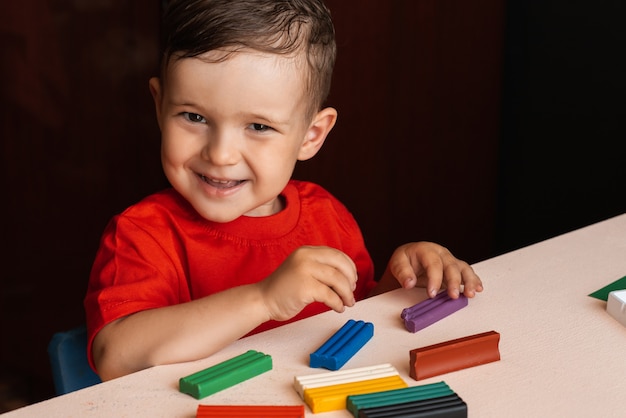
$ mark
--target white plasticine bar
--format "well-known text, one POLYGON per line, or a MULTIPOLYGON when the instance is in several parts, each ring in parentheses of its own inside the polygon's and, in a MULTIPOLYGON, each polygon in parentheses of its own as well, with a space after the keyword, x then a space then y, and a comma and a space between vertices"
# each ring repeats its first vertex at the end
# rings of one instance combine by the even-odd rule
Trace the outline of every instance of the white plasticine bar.
POLYGON ((607 301, 607 312, 614 318, 624 326, 626 326, 626 290, 618 290, 610 292, 607 301))
POLYGON ((361 381, 399 375, 396 369, 390 364, 381 364, 372 366, 316 374, 303 376, 296 376, 294 379, 294 387, 297 393, 304 398, 304 391, 308 389, 361 381))

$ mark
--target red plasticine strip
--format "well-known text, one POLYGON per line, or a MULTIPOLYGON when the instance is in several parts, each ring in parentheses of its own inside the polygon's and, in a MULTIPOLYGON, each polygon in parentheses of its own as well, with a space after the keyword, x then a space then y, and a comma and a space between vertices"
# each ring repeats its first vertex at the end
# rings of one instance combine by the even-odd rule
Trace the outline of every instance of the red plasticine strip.
POLYGON ((414 333, 431 325, 468 305, 468 298, 461 294, 457 299, 452 299, 445 291, 438 293, 434 298, 425 300, 402 310, 401 317, 404 321, 406 329, 410 332, 414 333))
POLYGON ((304 418, 305 414, 305 410, 304 405, 284 406, 264 406, 242 405, 198 405, 196 417, 199 418, 285 418, 304 418))
POLYGON ((437 344, 412 350, 410 352, 409 374, 415 381, 443 374, 500 360, 500 355, 498 347, 500 334, 494 331, 490 331, 437 344))

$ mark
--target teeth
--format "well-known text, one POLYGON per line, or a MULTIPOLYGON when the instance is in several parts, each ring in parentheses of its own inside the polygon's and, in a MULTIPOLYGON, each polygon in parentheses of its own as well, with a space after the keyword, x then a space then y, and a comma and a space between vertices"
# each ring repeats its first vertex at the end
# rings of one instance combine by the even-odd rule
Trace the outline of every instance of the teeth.
POLYGON ((230 180, 220 180, 207 177, 203 175, 201 175, 202 180, 208 182, 224 184, 226 184, 230 182, 230 180))
POLYGON ((232 187, 241 183, 241 181, 239 180, 225 180, 210 178, 204 175, 200 175, 201 179, 205 182, 209 184, 220 187, 232 187))

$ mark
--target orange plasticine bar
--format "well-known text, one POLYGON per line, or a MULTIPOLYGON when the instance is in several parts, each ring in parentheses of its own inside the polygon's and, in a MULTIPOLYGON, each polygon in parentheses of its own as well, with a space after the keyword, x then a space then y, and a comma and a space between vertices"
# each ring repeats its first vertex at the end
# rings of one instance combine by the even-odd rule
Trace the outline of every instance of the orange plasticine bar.
POLYGON ((201 418, 304 418, 305 414, 305 410, 304 405, 282 406, 273 406, 269 405, 265 406, 247 405, 198 405, 196 418, 201 418))
POLYGON ((493 331, 483 333, 448 341, 442 343, 416 349, 410 351, 410 357, 409 374, 415 381, 459 370, 500 360, 500 355, 498 347, 500 334, 493 331))
POLYGON ((387 377, 392 376, 399 376, 398 371, 390 364, 386 363, 377 365, 363 367, 339 371, 334 371, 304 376, 296 376, 294 379, 294 387, 299 395, 304 399, 304 394, 305 390, 310 389, 350 383, 387 377))
POLYGON ((398 374, 397 376, 387 377, 328 386, 308 389, 304 390, 304 400, 313 413, 328 412, 347 408, 347 397, 351 395, 357 395, 373 393, 390 390, 406 388, 407 385, 398 374))
POLYGON ((346 409, 346 400, 348 396, 353 395, 372 393, 396 389, 406 388, 407 384, 402 379, 395 368, 390 364, 377 365, 340 371, 334 371, 305 376, 295 376, 294 381, 294 387, 313 413, 325 412, 337 410, 346 409))

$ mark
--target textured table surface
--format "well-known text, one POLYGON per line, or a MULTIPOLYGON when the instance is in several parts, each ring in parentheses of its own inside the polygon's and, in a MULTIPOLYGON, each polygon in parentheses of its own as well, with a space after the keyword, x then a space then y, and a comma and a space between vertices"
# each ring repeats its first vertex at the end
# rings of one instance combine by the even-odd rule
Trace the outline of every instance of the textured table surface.
MULTIPOLYGON (((360 302, 342 314, 330 312, 238 341, 211 357, 197 362, 157 367, 7 413, 6 417, 78 417, 101 416, 132 417, 195 417, 197 404, 241 404, 296 405, 303 403, 293 387, 293 377, 324 371, 308 367, 309 355, 350 319, 372 322, 375 326, 373 338, 341 369, 369 366, 382 363, 391 363, 410 386, 443 381, 467 403, 470 417, 626 417, 626 328, 607 314, 605 302, 586 296, 592 292, 626 275, 626 214, 474 265, 485 285, 485 291, 470 301, 467 307, 414 334, 407 331, 400 317, 401 310, 426 298, 423 289, 398 290, 360 302), (417 382, 409 377, 409 350, 491 330, 500 332, 500 361, 458 371, 417 382), (272 355, 273 370, 200 400, 178 392, 179 378, 248 351, 255 350, 272 355)), ((315 414, 320 417, 351 417, 344 411, 315 414)), ((307 407, 307 417, 313 415, 307 407)))

